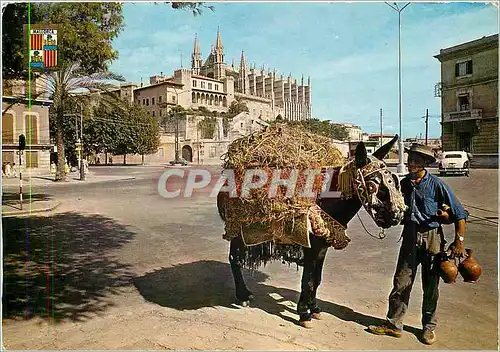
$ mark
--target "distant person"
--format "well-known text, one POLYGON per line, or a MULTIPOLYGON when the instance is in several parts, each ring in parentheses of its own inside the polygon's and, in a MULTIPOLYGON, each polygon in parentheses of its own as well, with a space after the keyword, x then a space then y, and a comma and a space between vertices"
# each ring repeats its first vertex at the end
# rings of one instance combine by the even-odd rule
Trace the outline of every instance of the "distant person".
POLYGON ((11 167, 10 162, 7 162, 5 166, 5 174, 7 178, 10 178, 11 176, 11 167))
POLYGON ((55 178, 56 172, 56 165, 54 161, 52 161, 50 165, 50 176, 55 178))
POLYGON ((13 178, 17 177, 17 173, 18 167, 15 162, 14 164, 13 162, 12 169, 12 177, 15 177, 13 178))

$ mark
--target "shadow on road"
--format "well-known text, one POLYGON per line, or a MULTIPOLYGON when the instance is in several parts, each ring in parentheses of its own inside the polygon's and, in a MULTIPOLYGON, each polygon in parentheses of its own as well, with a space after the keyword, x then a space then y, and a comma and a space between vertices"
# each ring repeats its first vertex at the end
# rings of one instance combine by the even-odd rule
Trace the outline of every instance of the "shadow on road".
MULTIPOLYGON (((216 261, 199 261, 194 263, 182 264, 168 268, 163 268, 134 279, 134 284, 145 299, 150 302, 166 307, 182 310, 194 310, 206 307, 220 306, 233 308, 235 300, 234 295, 234 285, 229 264, 216 261)), ((246 270, 244 274, 249 289, 253 292, 255 300, 251 302, 251 306, 296 324, 296 320, 288 316, 296 313, 294 308, 287 303, 298 301, 300 293, 296 291, 263 284, 269 275, 256 271, 251 275, 246 270)), ((384 322, 384 320, 357 312, 348 307, 325 301, 318 300, 318 304, 324 312, 332 315, 342 320, 355 322, 366 327, 384 322)), ((417 335, 419 330, 412 327, 405 326, 405 330, 417 335)), ((300 283, 301 270, 297 274, 297 284, 300 283)))
POLYGON ((3 218, 4 269, 3 276, 3 318, 29 318, 37 317, 57 321, 65 319, 76 321, 86 320, 95 315, 103 312, 112 305, 109 295, 118 294, 120 287, 129 285, 133 275, 129 266, 120 263, 108 255, 110 251, 123 245, 132 239, 134 234, 113 220, 99 215, 85 215, 73 212, 68 212, 47 216, 40 216, 3 218))
MULTIPOLYGON (((2 204, 15 207, 15 206, 19 206, 19 193, 5 192, 3 192, 2 197, 2 204)), ((52 198, 45 194, 41 193, 24 193, 23 191, 23 202, 45 201, 52 200, 50 199, 52 198)))

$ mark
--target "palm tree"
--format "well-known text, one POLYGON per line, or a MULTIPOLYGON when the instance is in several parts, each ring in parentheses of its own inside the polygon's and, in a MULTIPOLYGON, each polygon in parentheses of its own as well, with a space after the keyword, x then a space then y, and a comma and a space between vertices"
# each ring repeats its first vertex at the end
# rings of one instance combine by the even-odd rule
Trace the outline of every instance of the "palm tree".
POLYGON ((37 79, 41 84, 36 85, 43 88, 37 92, 37 95, 44 95, 53 101, 52 107, 55 120, 56 134, 56 142, 58 154, 58 161, 56 173, 56 181, 64 181, 66 177, 65 170, 65 160, 63 135, 64 121, 68 106, 74 108, 90 106, 91 100, 96 99, 103 103, 108 103, 119 109, 123 109, 118 98, 113 94, 99 94, 106 93, 118 87, 109 81, 126 81, 121 75, 109 72, 97 72, 90 75, 85 74, 79 63, 78 62, 62 67, 57 71, 44 74, 37 79))

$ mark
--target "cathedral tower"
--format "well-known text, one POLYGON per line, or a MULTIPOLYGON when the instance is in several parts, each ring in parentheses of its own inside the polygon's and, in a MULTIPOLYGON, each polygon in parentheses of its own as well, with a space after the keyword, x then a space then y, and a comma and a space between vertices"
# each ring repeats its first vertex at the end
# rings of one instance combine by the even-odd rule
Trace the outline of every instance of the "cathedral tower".
POLYGON ((218 27, 216 40, 215 47, 213 50, 214 62, 214 78, 219 80, 225 77, 224 51, 220 34, 220 28, 218 27))
POLYGON ((200 51, 199 41, 196 34, 195 35, 194 46, 192 56, 192 73, 198 75, 200 74, 200 70, 202 65, 202 59, 200 51))

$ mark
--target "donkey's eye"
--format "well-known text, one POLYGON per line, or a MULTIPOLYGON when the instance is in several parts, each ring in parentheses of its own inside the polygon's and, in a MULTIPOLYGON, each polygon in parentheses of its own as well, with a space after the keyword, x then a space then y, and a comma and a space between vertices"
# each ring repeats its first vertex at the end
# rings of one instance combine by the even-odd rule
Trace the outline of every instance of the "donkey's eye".
POLYGON ((377 192, 377 188, 378 188, 376 184, 373 182, 368 182, 367 185, 367 189, 369 193, 375 193, 377 192))

